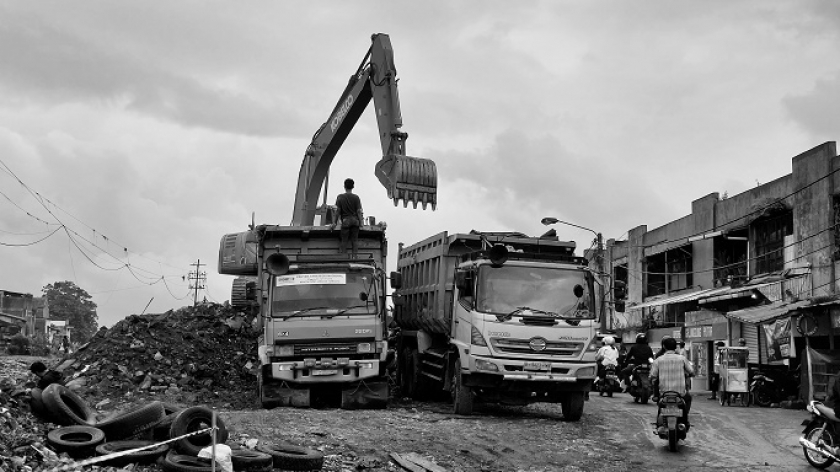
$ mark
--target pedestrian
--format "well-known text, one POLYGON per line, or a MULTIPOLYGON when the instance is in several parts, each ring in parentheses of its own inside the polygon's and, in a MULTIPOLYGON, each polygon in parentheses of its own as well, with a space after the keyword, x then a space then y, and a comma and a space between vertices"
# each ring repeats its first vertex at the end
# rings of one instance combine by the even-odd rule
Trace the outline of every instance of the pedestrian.
POLYGON ((684 356, 684 357, 688 358, 688 352, 685 348, 685 341, 681 340, 678 343, 678 347, 676 350, 677 353, 684 356))
POLYGON ((717 400, 717 392, 719 388, 721 355, 722 355, 721 348, 725 346, 725 342, 719 341, 715 343, 715 352, 713 372, 710 375, 710 382, 711 396, 707 399, 712 400, 717 400))
POLYGON ((654 359, 656 359, 663 355, 666 351, 664 343, 665 339, 674 339, 669 335, 664 335, 661 341, 661 346, 660 348, 654 356, 654 359))
POLYGON ((695 374, 691 365, 685 357, 676 353, 677 345, 676 339, 672 338, 666 338, 662 340, 662 345, 665 350, 664 354, 655 360, 651 368, 650 379, 656 383, 658 390, 655 396, 658 398, 661 392, 673 391, 681 395, 685 403, 685 408, 683 418, 687 432, 690 427, 688 415, 691 407, 692 397, 687 388, 688 378, 695 374))
POLYGON ((37 361, 30 365, 30 371, 38 377, 39 377, 36 387, 37 388, 42 390, 53 383, 57 383, 61 384, 63 381, 63 376, 58 372, 51 369, 47 369, 46 365, 43 362, 37 361))
POLYGON ((61 345, 61 349, 65 355, 70 353, 70 343, 69 339, 67 335, 62 336, 61 345))
MULTIPOLYGON (((363 219, 363 214, 361 200, 357 195, 353 193, 354 185, 354 180, 348 177, 344 182, 345 193, 337 195, 336 204, 338 212, 338 219, 341 224, 340 233, 341 237, 340 248, 340 253, 345 253, 347 249, 348 239, 350 244, 352 257, 356 257, 358 250, 358 235, 360 226, 363 219)), ((333 223, 332 228, 336 227, 333 223)))

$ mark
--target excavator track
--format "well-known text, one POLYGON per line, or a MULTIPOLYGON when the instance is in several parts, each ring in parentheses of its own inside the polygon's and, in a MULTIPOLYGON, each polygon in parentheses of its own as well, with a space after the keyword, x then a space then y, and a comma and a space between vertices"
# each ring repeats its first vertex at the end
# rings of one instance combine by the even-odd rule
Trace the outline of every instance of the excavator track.
POLYGON ((428 159, 394 154, 390 154, 383 157, 376 165, 376 174, 381 183, 386 189, 388 197, 392 199, 396 207, 401 199, 406 208, 411 202, 416 210, 418 203, 425 210, 429 204, 435 211, 437 202, 437 173, 435 161, 428 159))
POLYGON ((254 305, 256 301, 256 296, 255 294, 257 278, 255 277, 237 277, 233 282, 232 286, 231 301, 231 306, 235 309, 246 309, 254 305))

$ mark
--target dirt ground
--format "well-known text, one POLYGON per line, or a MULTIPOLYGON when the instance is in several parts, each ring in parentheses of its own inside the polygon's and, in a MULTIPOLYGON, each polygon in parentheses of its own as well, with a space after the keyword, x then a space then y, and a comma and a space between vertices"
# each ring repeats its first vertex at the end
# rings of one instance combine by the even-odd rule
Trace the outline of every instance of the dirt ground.
POLYGON ((281 408, 270 410, 234 410, 221 413, 236 436, 244 434, 262 441, 285 441, 321 450, 326 456, 325 470, 337 471, 358 470, 403 470, 389 465, 390 453, 401 454, 415 452, 451 471, 480 472, 501 472, 524 471, 532 472, 575 471, 617 471, 628 470, 616 452, 616 445, 607 436, 600 415, 586 415, 578 422, 564 422, 559 404, 537 404, 526 407, 479 406, 473 416, 459 416, 451 413, 451 406, 445 403, 393 401, 386 410, 297 409, 281 408))

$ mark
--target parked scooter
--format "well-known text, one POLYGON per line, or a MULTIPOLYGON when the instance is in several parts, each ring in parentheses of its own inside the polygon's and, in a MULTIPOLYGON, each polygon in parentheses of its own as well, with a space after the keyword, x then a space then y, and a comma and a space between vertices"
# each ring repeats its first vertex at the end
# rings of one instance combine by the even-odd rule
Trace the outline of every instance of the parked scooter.
POLYGON ((758 372, 754 375, 750 385, 750 394, 754 404, 764 407, 769 407, 772 403, 780 401, 778 400, 779 393, 778 386, 772 378, 768 377, 765 373, 758 372))
POLYGON ((811 401, 806 409, 812 414, 811 420, 803 423, 807 423, 799 442, 802 446, 806 460, 815 467, 822 469, 827 468, 836 461, 840 461, 835 450, 840 444, 840 420, 834 415, 834 410, 818 401, 811 401))
POLYGON ((603 396, 605 394, 609 397, 613 397, 613 392, 619 388, 619 380, 617 374, 615 365, 608 364, 604 366, 604 374, 602 379, 600 379, 599 386, 599 396, 603 396))
POLYGON ((679 393, 672 391, 667 391, 662 393, 658 401, 657 421, 653 424, 655 428, 655 433, 662 439, 667 439, 669 450, 676 453, 678 447, 678 440, 685 440, 688 429, 684 419, 685 401, 679 393))
POLYGON ((650 373, 650 364, 642 364, 633 367, 629 380, 628 392, 634 398, 634 402, 639 402, 646 405, 652 394, 652 387, 649 375, 650 373))

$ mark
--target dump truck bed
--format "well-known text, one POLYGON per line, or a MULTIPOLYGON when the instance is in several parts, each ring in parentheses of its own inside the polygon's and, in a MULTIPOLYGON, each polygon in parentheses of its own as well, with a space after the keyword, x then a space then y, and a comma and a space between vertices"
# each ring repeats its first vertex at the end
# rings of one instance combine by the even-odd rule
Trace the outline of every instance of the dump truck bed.
POLYGON ((397 268, 402 277, 402 287, 399 291, 403 305, 395 313, 395 321, 400 328, 408 330, 421 330, 438 334, 449 334, 453 302, 455 268, 465 254, 477 254, 483 250, 482 238, 491 244, 504 244, 534 260, 563 260, 567 262, 571 259, 575 246, 573 242, 559 241, 555 238, 536 238, 513 232, 454 234, 441 232, 415 244, 405 247, 400 243, 397 268))

